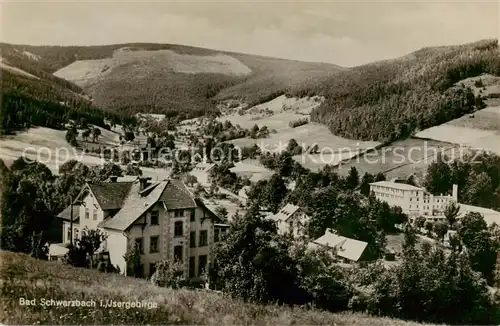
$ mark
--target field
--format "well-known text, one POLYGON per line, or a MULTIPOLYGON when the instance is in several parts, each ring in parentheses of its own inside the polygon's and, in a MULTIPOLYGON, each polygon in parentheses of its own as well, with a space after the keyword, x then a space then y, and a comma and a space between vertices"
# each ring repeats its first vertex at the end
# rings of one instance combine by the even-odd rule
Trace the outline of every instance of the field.
POLYGON ((310 123, 294 128, 289 126, 289 122, 308 117, 309 112, 320 104, 322 100, 320 97, 302 98, 287 98, 283 95, 270 101, 245 110, 245 114, 241 115, 235 112, 228 115, 224 115, 218 118, 219 122, 228 120, 234 125, 238 124, 244 128, 251 128, 256 124, 260 127, 267 126, 269 130, 275 130, 275 133, 270 133, 269 137, 260 139, 243 138, 230 141, 236 146, 242 147, 249 146, 256 144, 268 151, 273 151, 279 148, 284 149, 288 143, 290 139, 295 139, 298 143, 304 147, 311 146, 318 143, 320 150, 324 148, 325 152, 348 150, 353 151, 371 148, 379 144, 378 142, 363 142, 348 139, 333 135, 326 126, 315 123, 310 123), (265 114, 266 109, 269 111, 265 114))
POLYGON ((416 134, 417 138, 431 139, 440 141, 451 142, 457 144, 461 144, 472 148, 483 149, 500 155, 500 106, 486 108, 476 112, 472 115, 464 116, 441 125, 424 130, 416 134))
POLYGON ((352 325, 384 325, 403 326, 420 325, 415 323, 387 318, 377 318, 362 314, 343 313, 335 314, 311 309, 293 308, 275 305, 258 305, 241 302, 213 292, 189 290, 177 290, 155 287, 145 280, 124 277, 113 274, 101 274, 96 271, 64 266, 60 263, 35 260, 23 254, 0 251, 0 271, 3 294, 0 303, 0 323, 5 324, 161 324, 252 325, 299 325, 303 324, 352 325), (42 298, 58 300, 94 300, 97 307, 64 307, 20 306, 19 301, 20 297, 37 300, 39 304, 42 298), (138 300, 157 304, 156 308, 149 309, 145 308, 109 308, 99 307, 101 300, 130 301, 138 300))
POLYGON ((162 50, 150 51, 142 50, 132 51, 128 48, 124 47, 113 52, 112 57, 108 58, 93 60, 78 60, 54 72, 54 75, 72 82, 82 87, 87 87, 99 82, 104 78, 113 78, 120 77, 122 72, 118 69, 122 67, 127 67, 131 70, 127 73, 132 73, 138 78, 145 78, 152 74, 154 69, 169 71, 186 74, 207 73, 231 75, 246 75, 252 73, 251 69, 236 59, 227 55, 220 54, 199 56, 199 55, 180 54, 170 50, 162 50), (144 69, 144 65, 150 66, 150 69, 144 69))
POLYGON ((411 138, 404 140, 395 142, 390 145, 379 149, 375 151, 371 151, 356 157, 343 163, 337 167, 337 172, 342 175, 347 175, 351 167, 354 166, 362 176, 366 172, 373 174, 380 172, 384 173, 388 179, 395 178, 407 178, 410 174, 414 174, 418 177, 422 177, 425 173, 428 165, 432 162, 435 157, 436 153, 442 153, 451 157, 461 155, 457 145, 436 141, 411 138))
MULTIPOLYGON (((58 173, 60 165, 69 160, 74 159, 78 160, 84 164, 90 166, 102 165, 105 162, 96 154, 86 154, 79 150, 69 145, 65 139, 65 135, 66 131, 53 129, 42 127, 32 128, 25 131, 19 132, 15 135, 0 138, 0 158, 8 165, 18 158, 24 156, 32 160, 36 160, 44 164, 54 173, 58 173)), ((90 140, 86 143, 91 146, 114 147, 119 146, 119 134, 101 128, 101 135, 95 144, 90 140)), ((145 176, 150 176, 154 180, 168 177, 169 171, 165 169, 141 168, 145 176)), ((85 144, 79 135, 78 140, 85 144)))

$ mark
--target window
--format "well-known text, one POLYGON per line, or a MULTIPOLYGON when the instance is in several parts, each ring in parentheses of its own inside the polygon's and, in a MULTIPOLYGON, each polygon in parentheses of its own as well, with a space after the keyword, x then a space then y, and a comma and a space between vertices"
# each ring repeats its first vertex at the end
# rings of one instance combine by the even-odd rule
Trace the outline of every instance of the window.
POLYGON ((152 211, 150 217, 150 224, 152 225, 156 225, 160 224, 158 222, 159 212, 157 211, 152 211))
POLYGON ((217 228, 215 229, 214 230, 214 242, 218 242, 220 239, 221 229, 217 228))
POLYGON ((182 261, 183 257, 183 246, 175 246, 174 249, 174 259, 177 261, 182 261))
POLYGON ((202 247, 207 246, 208 240, 208 231, 206 230, 201 230, 200 233, 199 243, 199 247, 202 247))
POLYGON ((97 211, 95 208, 93 211, 93 220, 97 220, 97 211))
POLYGON ((90 215, 89 208, 85 208, 85 219, 89 219, 90 217, 90 215))
POLYGON ((191 211, 190 218, 190 222, 195 222, 195 214, 196 210, 194 209, 192 210, 191 211))
POLYGON ((207 262, 207 255, 200 255, 199 257, 198 274, 198 275, 202 275, 206 268, 207 262))
POLYGON ((67 242, 70 242, 71 240, 71 229, 72 228, 68 227, 67 232, 67 242))
POLYGON ((79 230, 75 228, 74 231, 74 239, 77 240, 79 239, 79 230))
POLYGON ((194 256, 189 258, 189 278, 191 278, 195 277, 195 258, 194 256))
POLYGON ((143 238, 136 238, 135 240, 135 244, 139 249, 139 251, 142 255, 143 251, 143 238))
POLYGON ((159 237, 157 236, 154 236, 150 237, 150 253, 157 253, 158 251, 158 241, 159 237))
POLYGON ((183 217, 184 215, 184 211, 182 210, 177 210, 174 212, 174 216, 177 217, 183 217))
POLYGON ((156 271, 156 263, 150 263, 149 266, 149 275, 150 277, 153 276, 153 275, 156 271))
POLYGON ((190 248, 195 248, 196 246, 196 231, 191 231, 190 234, 190 248))
POLYGON ((174 225, 174 236, 177 237, 182 236, 183 234, 183 222, 181 221, 176 221, 174 225))

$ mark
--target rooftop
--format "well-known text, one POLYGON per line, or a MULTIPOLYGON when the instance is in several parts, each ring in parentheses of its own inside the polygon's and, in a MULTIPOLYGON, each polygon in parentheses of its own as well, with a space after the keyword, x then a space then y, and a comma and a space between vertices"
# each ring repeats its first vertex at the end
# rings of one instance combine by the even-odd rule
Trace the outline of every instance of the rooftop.
POLYGON ((370 185, 386 187, 395 189, 404 190, 426 190, 423 188, 418 187, 411 185, 402 183, 398 183, 389 181, 380 181, 376 182, 370 183, 370 185))
POLYGON ((300 207, 292 204, 287 204, 274 215, 272 217, 274 220, 279 221, 285 221, 289 218, 297 211, 301 208, 300 207))
POLYGON ((102 182, 104 183, 95 184, 89 183, 88 185, 94 195, 95 195, 96 199, 103 210, 113 210, 120 209, 124 200, 129 192, 133 182, 102 182))
POLYGON ((364 251, 367 246, 367 243, 359 240, 349 238, 335 234, 327 230, 323 236, 313 241, 310 245, 311 248, 317 248, 318 246, 322 246, 332 248, 337 250, 335 255, 348 259, 352 261, 358 261, 362 255, 364 251))

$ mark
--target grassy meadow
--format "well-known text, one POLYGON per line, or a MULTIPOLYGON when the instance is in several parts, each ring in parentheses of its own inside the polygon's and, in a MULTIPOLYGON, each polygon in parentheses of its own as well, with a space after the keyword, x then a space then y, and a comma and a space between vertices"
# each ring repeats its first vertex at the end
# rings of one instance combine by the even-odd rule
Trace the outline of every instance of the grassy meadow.
POLYGON ((335 314, 322 311, 286 307, 275 305, 259 305, 241 302, 217 293, 198 290, 177 290, 155 287, 147 281, 111 274, 102 274, 96 271, 71 267, 60 263, 35 260, 23 254, 0 251, 0 271, 2 287, 2 297, 0 301, 0 323, 5 324, 167 324, 260 325, 324 324, 333 325, 380 325, 407 326, 419 324, 387 318, 377 318, 362 314, 343 313, 335 314), (58 300, 96 300, 96 307, 65 307, 21 306, 18 301, 21 297, 29 299, 36 299, 40 303, 42 298, 58 300), (100 300, 130 301, 138 300, 157 303, 157 308, 109 308, 99 307, 100 300))

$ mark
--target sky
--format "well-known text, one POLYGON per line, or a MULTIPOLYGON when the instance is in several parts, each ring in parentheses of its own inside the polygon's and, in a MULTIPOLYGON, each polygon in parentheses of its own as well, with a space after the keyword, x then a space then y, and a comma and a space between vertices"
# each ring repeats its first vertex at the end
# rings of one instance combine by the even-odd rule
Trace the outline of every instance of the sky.
POLYGON ((190 2, 182 1, 74 1, 0 0, 0 40, 8 43, 38 45, 98 45, 137 42, 173 43, 307 61, 329 62, 347 67, 401 56, 423 47, 466 43, 487 38, 498 38, 500 33, 500 6, 498 1, 402 1, 396 2, 364 1, 360 2, 306 1, 205 1, 190 2))

